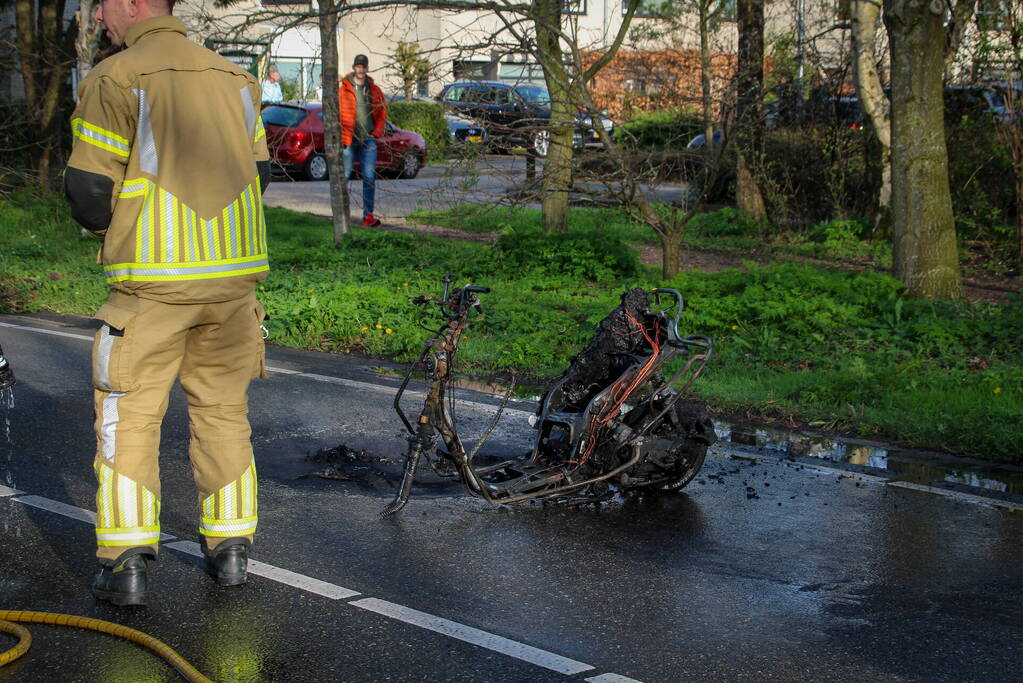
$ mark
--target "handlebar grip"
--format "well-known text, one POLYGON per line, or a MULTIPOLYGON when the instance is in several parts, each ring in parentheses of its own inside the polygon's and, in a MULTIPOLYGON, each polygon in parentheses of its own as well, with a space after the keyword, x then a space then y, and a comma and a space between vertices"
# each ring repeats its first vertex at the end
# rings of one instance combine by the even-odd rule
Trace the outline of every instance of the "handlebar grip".
POLYGON ((491 291, 489 287, 472 285, 467 285, 463 291, 470 293, 488 293, 491 291))

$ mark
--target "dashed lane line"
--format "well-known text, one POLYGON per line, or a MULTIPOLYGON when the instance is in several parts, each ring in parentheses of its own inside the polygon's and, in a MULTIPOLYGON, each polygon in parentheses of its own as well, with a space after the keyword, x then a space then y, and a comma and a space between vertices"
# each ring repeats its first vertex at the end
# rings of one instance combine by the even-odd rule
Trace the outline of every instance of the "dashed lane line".
MULTIPOLYGON (((268 372, 301 377, 327 383, 337 384, 356 389, 379 392, 393 395, 397 393, 398 387, 355 380, 339 377, 306 372, 273 366, 267 366, 268 372)), ((0 326, 19 329, 25 331, 77 339, 93 342, 93 336, 59 331, 4 322, 0 322, 0 326)), ((512 399, 504 410, 509 411, 534 412, 532 407, 514 405, 519 401, 512 399)), ((466 399, 458 403, 487 408, 494 408, 492 404, 466 399)), ((425 393, 413 390, 409 390, 405 393, 410 397, 422 398, 425 393)))
MULTIPOLYGON (((359 592, 265 563, 249 559, 248 564, 248 572, 301 590, 334 600, 345 599, 360 596, 359 592)), ((203 557, 199 543, 192 541, 176 541, 165 546, 193 556, 203 557)))
MULTIPOLYGON (((351 601, 346 604, 474 645, 569 676, 595 670, 594 666, 444 618, 381 599, 369 597, 351 601)), ((250 560, 248 564, 249 573, 333 600, 346 600, 360 596, 359 592, 255 560, 250 560)), ((95 523, 95 513, 86 509, 39 496, 24 494, 9 487, 0 487, 0 495, 15 496, 12 500, 83 522, 95 523)), ((164 543, 164 547, 198 557, 202 556, 200 545, 193 541, 181 541, 168 534, 161 534, 161 540, 174 542, 164 543)), ((641 683, 633 679, 610 673, 586 679, 598 683, 641 683)))
POLYGON ((22 494, 23 492, 13 488, 1 485, 0 486, 0 497, 5 497, 22 494))
MULTIPOLYGON (((12 499, 20 503, 59 514, 74 519, 94 525, 96 517, 95 512, 44 497, 33 495, 20 495, 12 499)), ((160 541, 172 540, 177 537, 164 533, 160 533, 160 541)))
POLYGON ((348 604, 469 643, 567 675, 572 675, 595 669, 592 665, 580 662, 478 629, 397 604, 375 598, 366 598, 348 603, 348 604))

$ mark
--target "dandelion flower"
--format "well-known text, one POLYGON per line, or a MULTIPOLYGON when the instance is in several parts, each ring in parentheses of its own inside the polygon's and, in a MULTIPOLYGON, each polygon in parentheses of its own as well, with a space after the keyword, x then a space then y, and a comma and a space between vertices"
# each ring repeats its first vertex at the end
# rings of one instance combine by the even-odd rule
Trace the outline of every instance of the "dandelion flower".
POLYGON ((737 330, 737 325, 732 325, 731 328, 733 331, 736 330, 737 330))
POLYGON ((997 394, 1001 393, 1002 390, 1001 387, 995 387, 993 391, 993 393, 997 394))
POLYGON ((393 330, 390 328, 386 328, 385 331, 386 334, 392 334, 393 330))
POLYGON ((364 326, 360 328, 360 331, 368 331, 369 328, 366 326, 364 326))
POLYGON ((375 323, 375 328, 378 329, 383 329, 383 328, 382 324, 378 323, 376 325, 375 323))
POLYGON ((258 289, 262 291, 266 289, 265 288, 263 285, 260 285, 258 289))

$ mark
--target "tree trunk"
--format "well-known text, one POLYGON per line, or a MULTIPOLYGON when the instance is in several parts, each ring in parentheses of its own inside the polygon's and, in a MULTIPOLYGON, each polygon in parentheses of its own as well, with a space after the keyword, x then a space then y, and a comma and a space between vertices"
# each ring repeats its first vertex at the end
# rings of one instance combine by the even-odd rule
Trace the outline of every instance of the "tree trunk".
POLYGON ((700 57, 701 69, 702 109, 705 142, 705 148, 708 158, 712 158, 714 151, 713 137, 714 131, 713 111, 712 64, 710 49, 710 0, 700 0, 699 7, 700 57))
POLYGON ((63 166, 57 156, 60 150, 60 131, 63 118, 60 105, 62 88, 67 79, 70 64, 62 44, 63 31, 62 16, 64 5, 63 0, 17 0, 15 4, 16 45, 25 91, 27 109, 31 118, 28 135, 32 143, 36 178, 39 182, 47 184, 54 180, 53 169, 63 166))
POLYGON ((766 210, 760 181, 763 157, 764 124, 762 114, 762 98, 764 74, 764 0, 737 0, 738 46, 737 103, 737 186, 736 191, 738 208, 758 222, 766 221, 766 210))
POLYGON ((876 42, 876 30, 882 7, 874 0, 853 0, 851 8, 852 44, 854 59, 854 75, 860 102, 871 123, 875 135, 880 145, 881 183, 874 223, 874 235, 888 235, 891 230, 891 135, 890 104, 883 90, 877 67, 876 42))
POLYGON ((328 167, 333 229, 333 241, 335 246, 341 246, 345 235, 350 232, 350 211, 348 190, 343 168, 339 100, 339 61, 337 45, 337 31, 340 15, 339 9, 341 4, 331 0, 321 0, 319 6, 321 14, 318 19, 320 32, 322 73, 321 77, 325 152, 328 167))
POLYGON ((567 231, 568 198, 572 179, 574 116, 574 103, 571 98, 570 77, 564 68, 559 34, 561 25, 561 0, 534 0, 534 20, 537 47, 551 101, 550 116, 545 131, 539 128, 543 124, 539 121, 535 135, 548 135, 549 144, 543 170, 541 193, 543 222, 546 230, 560 232, 567 231))
POLYGON ((676 235, 673 231, 666 234, 662 239, 662 275, 665 280, 670 279, 676 275, 681 268, 682 260, 682 235, 676 235))
POLYGON ((910 297, 959 298, 963 295, 949 185, 943 115, 944 30, 943 23, 944 3, 921 0, 884 0, 884 19, 889 33, 892 57, 892 159, 893 274, 906 286, 910 297))
POLYGON ((99 0, 80 0, 78 12, 76 11, 78 30, 75 40, 76 64, 78 83, 82 82, 91 70, 94 64, 101 32, 101 25, 93 19, 93 14, 99 0))

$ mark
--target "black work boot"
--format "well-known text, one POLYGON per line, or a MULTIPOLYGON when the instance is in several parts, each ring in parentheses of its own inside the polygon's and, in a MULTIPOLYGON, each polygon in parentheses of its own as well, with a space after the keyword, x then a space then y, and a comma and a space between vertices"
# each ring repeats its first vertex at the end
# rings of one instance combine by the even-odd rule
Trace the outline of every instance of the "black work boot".
POLYGON ((147 565, 149 559, 155 559, 151 554, 138 551, 134 549, 123 554, 111 565, 102 566, 91 587, 93 595, 98 599, 108 601, 117 606, 146 605, 148 597, 148 586, 147 565))
POLYGON ((206 549, 204 542, 205 571, 222 586, 232 586, 246 583, 247 577, 247 552, 249 545, 249 541, 241 538, 230 538, 223 541, 213 550, 206 549))

